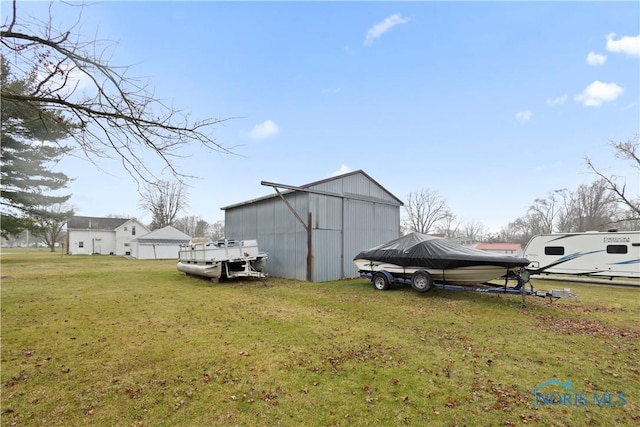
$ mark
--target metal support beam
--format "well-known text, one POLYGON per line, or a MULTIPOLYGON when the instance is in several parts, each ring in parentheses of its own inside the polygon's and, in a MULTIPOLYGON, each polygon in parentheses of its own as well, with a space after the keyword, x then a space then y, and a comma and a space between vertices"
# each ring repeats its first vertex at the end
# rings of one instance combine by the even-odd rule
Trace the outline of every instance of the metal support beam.
POLYGON ((308 221, 306 224, 304 221, 284 196, 279 190, 277 186, 272 186, 279 196, 283 201, 288 208, 294 215, 299 222, 301 223, 305 230, 307 235, 307 249, 306 272, 306 281, 312 281, 313 277, 313 257, 312 234, 312 213, 308 211, 308 221))
POLYGON ((286 199, 282 194, 277 187, 274 187, 274 189, 286 205, 288 208, 294 215, 302 225, 309 234, 309 231, 311 226, 311 222, 309 222, 309 226, 307 228, 307 224, 304 221, 286 199))
POLYGON ((274 187, 274 189, 281 188, 289 190, 317 194, 345 199, 357 200, 395 206, 399 206, 399 204, 391 201, 368 196, 349 193, 342 194, 326 191, 303 187, 298 187, 284 184, 272 183, 274 182, 261 181, 261 185, 274 187))

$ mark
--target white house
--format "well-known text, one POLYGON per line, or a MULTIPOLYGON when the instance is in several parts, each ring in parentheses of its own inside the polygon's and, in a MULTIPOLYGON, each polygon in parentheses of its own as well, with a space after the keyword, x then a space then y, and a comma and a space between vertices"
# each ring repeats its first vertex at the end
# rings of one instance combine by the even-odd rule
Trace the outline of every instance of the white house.
POLYGON ((141 259, 177 259, 180 245, 190 243, 191 237, 171 226, 166 227, 152 231, 132 240, 131 245, 131 255, 136 258, 141 259))
POLYGON ((71 255, 90 254, 115 255, 131 255, 131 241, 137 237, 149 233, 149 229, 136 219, 120 218, 106 218, 96 217, 74 216, 67 221, 67 253, 71 255))

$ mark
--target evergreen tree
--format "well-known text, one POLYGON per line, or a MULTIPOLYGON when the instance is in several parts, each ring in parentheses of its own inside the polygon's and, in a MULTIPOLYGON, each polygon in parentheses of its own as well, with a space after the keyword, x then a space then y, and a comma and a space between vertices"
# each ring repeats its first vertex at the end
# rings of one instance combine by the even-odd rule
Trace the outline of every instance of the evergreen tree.
MULTIPOLYGON (((51 206, 66 202, 72 195, 60 195, 55 192, 66 187, 71 180, 64 173, 51 171, 52 165, 71 150, 57 143, 68 137, 75 124, 54 110, 44 108, 37 102, 2 99, 1 107, 0 173, 1 184, 0 193, 0 207, 2 235, 15 234, 43 219, 57 217, 59 213, 49 210, 51 206)), ((17 94, 29 94, 35 90, 35 73, 31 73, 22 79, 15 78, 5 58, 0 55, 0 82, 3 92, 17 94)))

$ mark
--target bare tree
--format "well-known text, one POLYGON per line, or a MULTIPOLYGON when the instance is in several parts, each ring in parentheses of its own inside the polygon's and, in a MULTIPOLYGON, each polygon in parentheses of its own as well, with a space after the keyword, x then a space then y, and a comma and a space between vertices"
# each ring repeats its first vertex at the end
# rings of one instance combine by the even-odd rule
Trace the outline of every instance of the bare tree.
POLYGON ((211 150, 226 153, 230 152, 212 137, 215 126, 226 120, 209 118, 193 121, 183 112, 160 101, 144 81, 128 76, 129 67, 109 64, 113 43, 105 43, 97 39, 83 40, 77 33, 79 23, 65 30, 60 30, 53 20, 53 7, 75 7, 66 3, 51 3, 49 19, 37 20, 19 14, 19 2, 14 0, 9 18, 1 27, 0 40, 8 58, 12 59, 14 68, 26 75, 35 76, 34 90, 28 93, 19 93, 4 85, 1 89, 1 100, 27 105, 36 104, 51 111, 59 111, 72 125, 67 129, 72 138, 89 160, 95 163, 94 158, 114 158, 120 160, 125 170, 137 180, 154 183, 159 175, 145 159, 145 154, 151 153, 161 160, 161 170, 169 169, 177 180, 188 176, 175 169, 176 160, 187 155, 185 149, 192 141, 211 150))
POLYGON ((209 227, 209 223, 200 216, 185 216, 175 221, 174 226, 179 230, 192 237, 205 237, 207 231, 209 227))
POLYGON ((180 181, 175 181, 171 182, 162 180, 155 183, 144 183, 144 190, 140 194, 141 198, 139 204, 142 209, 152 214, 152 220, 149 227, 152 230, 164 227, 173 224, 177 216, 182 210, 188 206, 188 194, 185 184, 180 181))
POLYGON ((478 220, 473 220, 465 223, 462 227, 461 234, 464 239, 470 242, 477 242, 483 239, 486 229, 482 222, 478 220))
POLYGON ((517 219, 509 223, 498 232, 485 236, 486 241, 495 243, 498 242, 506 242, 526 244, 535 234, 539 234, 535 228, 535 224, 531 224, 528 217, 524 216, 517 219))
POLYGON ((59 204, 47 209, 47 216, 33 216, 31 219, 33 224, 30 228, 34 236, 41 239, 47 246, 51 252, 55 251, 56 244, 62 242, 63 228, 69 218, 71 218, 74 214, 73 209, 63 204, 59 204))
POLYGON ((443 235, 445 238, 452 239, 456 238, 458 234, 458 230, 461 224, 453 213, 449 212, 439 223, 437 229, 436 227, 436 232, 443 235))
POLYGON ((640 217, 635 212, 630 209, 619 212, 617 217, 615 221, 611 224, 613 228, 630 231, 640 230, 640 217))
POLYGON ((428 189, 424 189, 419 192, 413 192, 409 193, 407 202, 404 207, 407 215, 404 221, 404 227, 412 231, 423 233, 428 233, 440 222, 445 220, 452 215, 445 199, 435 191, 428 189))
MULTIPOLYGON (((626 192, 626 180, 622 177, 611 174, 609 175, 597 168, 591 158, 586 157, 585 160, 589 168, 603 180, 607 189, 615 194, 618 202, 627 206, 631 211, 635 213, 634 219, 640 218, 640 199, 632 199, 626 192)), ((631 163, 632 167, 640 172, 640 155, 638 152, 640 145, 640 134, 636 134, 633 139, 622 142, 609 141, 614 150, 616 158, 631 163)), ((639 178, 636 174, 635 179, 639 178)))
POLYGON ((558 197, 557 201, 558 207, 555 223, 555 230, 558 232, 571 232, 572 230, 574 220, 572 216, 572 210, 574 193, 565 188, 566 189, 556 190, 554 192, 558 197))
POLYGON ((602 179, 594 182, 589 185, 582 184, 573 194, 569 217, 573 220, 573 225, 569 231, 575 231, 580 232, 593 230, 604 231, 614 222, 617 215, 617 201, 614 195, 609 189, 606 180, 602 179))
POLYGON ((207 231, 207 236, 213 241, 225 238, 225 224, 222 220, 214 223, 210 225, 207 231))
POLYGON ((528 212, 529 218, 536 222, 538 231, 542 233, 551 233, 554 231, 556 222, 560 214, 562 207, 560 203, 562 198, 560 197, 565 190, 564 189, 551 191, 547 197, 548 198, 538 198, 534 200, 534 204, 529 207, 528 212))

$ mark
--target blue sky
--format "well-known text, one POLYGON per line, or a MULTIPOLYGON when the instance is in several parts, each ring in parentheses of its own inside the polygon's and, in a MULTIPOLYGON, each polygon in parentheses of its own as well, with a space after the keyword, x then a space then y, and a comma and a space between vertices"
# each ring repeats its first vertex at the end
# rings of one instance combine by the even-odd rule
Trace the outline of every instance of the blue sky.
MULTIPOLYGON (((559 188, 575 189, 594 180, 583 159, 589 155, 601 169, 627 177, 628 191, 638 196, 638 172, 615 159, 608 140, 627 140, 640 131, 640 8, 637 2, 108 2, 91 4, 82 11, 80 34, 118 42, 111 56, 114 65, 131 65, 130 75, 147 78, 157 96, 197 117, 238 117, 217 128, 217 142, 234 150, 234 156, 207 152, 194 145, 179 167, 201 179, 191 181, 189 209, 182 214, 199 215, 211 222, 224 219, 221 207, 273 193, 272 188, 259 185, 262 180, 298 186, 344 172, 361 169, 402 200, 410 193, 428 189, 441 194, 460 221, 480 221, 493 232, 525 213, 533 200, 559 188)), ((150 220, 138 207, 137 184, 114 162, 102 161, 100 171, 84 160, 66 159, 59 166, 73 179, 71 201, 79 215, 124 214, 150 220)), ((35 15, 46 13, 49 3, 20 4, 35 15)), ((53 10, 59 20, 69 19, 69 7, 57 2, 53 10)), ((4 22, 9 4, 2 1, 4 22)))

